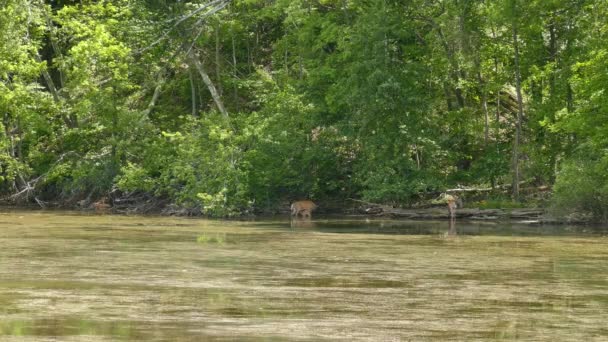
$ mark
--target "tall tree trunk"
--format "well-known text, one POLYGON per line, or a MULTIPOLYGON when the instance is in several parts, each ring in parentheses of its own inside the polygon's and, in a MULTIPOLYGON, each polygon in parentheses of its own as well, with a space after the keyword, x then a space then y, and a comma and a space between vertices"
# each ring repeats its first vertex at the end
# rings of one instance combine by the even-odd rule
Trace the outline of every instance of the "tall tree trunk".
POLYGON ((215 30, 215 59, 216 75, 217 87, 219 95, 221 96, 223 92, 221 81, 220 60, 221 62, 220 53, 220 44, 219 27, 220 27, 219 23, 218 23, 215 30))
POLYGON ((489 112, 487 102, 487 95, 484 82, 481 73, 480 69, 478 72, 478 80, 481 92, 481 96, 482 106, 484 113, 484 144, 487 148, 489 140, 489 112))
MULTIPOLYGON (((112 111, 111 116, 112 120, 112 124, 111 139, 110 143, 111 147, 111 167, 112 165, 111 173, 112 177, 117 174, 121 164, 119 159, 118 150, 118 143, 121 139, 121 135, 119 133, 119 121, 118 108, 115 102, 111 105, 112 111)), ((111 92, 115 99, 117 95, 115 89, 111 92)))
POLYGON ((520 144, 521 142, 523 111, 523 102, 521 90, 521 74, 519 56, 518 33, 517 26, 515 22, 512 23, 512 33, 514 52, 514 61, 516 84, 517 103, 518 107, 516 126, 516 133, 513 145, 513 180, 512 195, 515 200, 519 200, 519 185, 520 175, 519 154, 520 144))
MULTIPOLYGON (((233 73, 233 79, 236 80, 238 79, 237 58, 236 57, 236 45, 234 36, 234 32, 233 31, 231 35, 232 43, 232 51, 233 73)), ((234 94, 234 101, 236 108, 237 111, 239 111, 238 92, 237 82, 235 80, 233 88, 234 94)))
POLYGON ((567 86, 567 108, 569 112, 572 112, 574 109, 574 94, 570 83, 568 81, 567 86))
MULTIPOLYGON (((55 33, 55 27, 53 24, 51 16, 49 12, 44 10, 46 23, 49 31, 49 40, 55 56, 63 57, 60 49, 57 43, 58 40, 55 33)), ((58 70, 59 75, 60 87, 63 88, 66 82, 65 78, 65 74, 60 70, 58 70)))
POLYGON ((214 101, 217 107, 220 112, 224 117, 228 117, 228 113, 225 108, 220 95, 217 90, 217 89, 204 69, 204 68, 198 57, 194 52, 192 48, 188 53, 190 59, 197 69, 203 81, 209 90, 214 101))
MULTIPOLYGON (((53 97, 55 103, 61 106, 62 100, 61 102, 61 97, 49 72, 44 68, 41 72, 46 84, 49 91, 53 97)), ((78 123, 76 119, 66 114, 62 110, 62 118, 67 127, 74 128, 78 126, 78 123)), ((34 55, 35 60, 40 63, 43 62, 39 54, 36 52, 34 55)))
POLYGON ((251 51, 249 39, 246 39, 247 58, 247 61, 248 73, 251 73, 252 71, 252 66, 253 62, 252 53, 251 51))
MULTIPOLYGON (((39 52, 40 51, 35 51, 33 58, 39 63, 44 63, 46 67, 42 69, 41 73, 47 85, 48 89, 53 97, 55 103, 61 107, 62 105, 61 97, 57 88, 48 70, 47 66, 48 66, 47 62, 43 60, 39 52)), ((76 117, 72 115, 66 114, 64 110, 61 110, 61 116, 63 120, 67 127, 72 128, 77 127, 78 123, 76 117)), ((46 17, 46 21, 49 29, 51 33, 50 38, 51 44, 57 55, 60 56, 60 51, 57 45, 55 44, 54 39, 52 23, 50 17, 47 12, 46 17)), ((30 40, 31 38, 29 30, 28 29, 26 39, 30 40)), ((31 16, 31 8, 32 7, 28 8, 31 16)), ((63 82, 63 77, 61 77, 60 82, 63 82)), ((34 4, 29 4, 30 6, 34 6, 34 4)))
MULTIPOLYGON (((56 35, 56 28, 53 23, 52 18, 52 11, 49 7, 49 9, 44 11, 44 14, 47 27, 49 31, 49 40, 55 57, 64 57, 58 44, 58 39, 56 35)), ((73 113, 69 114, 64 114, 65 119, 64 120, 70 128, 74 128, 78 126, 78 121, 77 116, 73 113)), ((57 71, 59 75, 59 85, 60 89, 64 89, 66 82, 65 74, 59 67, 57 71)), ((54 93, 53 95, 57 103, 58 94, 57 89, 53 89, 54 93)), ((47 77, 51 77, 50 76, 47 71, 44 72, 48 75, 43 75, 48 84, 47 77)), ((52 86, 55 88, 55 85, 52 86)))
POLYGON ((448 111, 452 111, 453 110, 452 99, 451 101, 450 91, 448 86, 445 82, 443 88, 444 88, 444 92, 448 111))
MULTIPOLYGON (((496 137, 495 136, 496 141, 498 141, 499 133, 500 111, 500 91, 499 89, 496 93, 496 109, 495 113, 496 133, 495 131, 496 137)), ((493 58, 494 62, 494 68, 495 76, 496 80, 499 80, 499 74, 500 76, 499 67, 499 63, 498 58, 495 54, 493 58)), ((495 29, 492 26, 492 36, 495 42, 496 42, 497 38, 495 29)))
MULTIPOLYGON (((58 104, 61 100, 59 93, 51 76, 46 67, 41 71, 41 72, 44 79, 50 92, 53 97, 54 101, 58 104)), ((34 55, 35 59, 38 63, 43 63, 42 59, 38 53, 34 55)))
POLYGON ((435 24, 440 40, 445 51, 452 70, 450 72, 450 76, 454 83, 453 92, 456 98, 458 105, 459 109, 464 108, 465 106, 465 100, 460 87, 460 67, 458 62, 454 53, 450 47, 446 38, 442 30, 439 25, 435 24))
POLYGON ((299 80, 302 80, 303 78, 303 61, 302 56, 300 50, 298 53, 299 72, 299 80))
POLYGON ((147 107, 142 113, 141 119, 142 118, 143 119, 149 117, 149 116, 152 112, 160 96, 163 83, 164 83, 164 77, 161 73, 157 76, 156 85, 154 89, 153 94, 153 95, 147 107))
POLYGON ((196 99, 197 94, 196 93, 196 87, 194 71, 190 68, 189 69, 189 75, 191 90, 191 113, 193 117, 198 117, 198 113, 196 99))
MULTIPOLYGON (((557 63, 557 43, 555 23, 555 18, 552 16, 550 20, 548 31, 549 31, 549 52, 550 56, 549 57, 551 62, 557 63)), ((551 72, 549 81, 550 89, 550 96, 553 97, 555 96, 555 89, 556 77, 555 72, 551 72)))

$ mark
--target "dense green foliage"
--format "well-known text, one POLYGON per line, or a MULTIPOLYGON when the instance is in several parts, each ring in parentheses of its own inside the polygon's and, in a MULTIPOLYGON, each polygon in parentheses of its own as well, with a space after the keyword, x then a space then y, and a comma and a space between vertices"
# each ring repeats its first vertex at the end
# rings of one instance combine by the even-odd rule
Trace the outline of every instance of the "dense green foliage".
POLYGON ((276 207, 296 198, 311 198, 324 203, 352 198, 405 205, 457 185, 511 188, 513 198, 519 199, 519 186, 555 185, 555 205, 564 209, 586 211, 605 219, 608 215, 608 135, 606 90, 608 83, 608 3, 600 0, 391 1, 381 0, 188 0, 0 0, 0 177, 2 193, 16 200, 52 201, 68 205, 86 205, 107 195, 118 203, 153 198, 192 214, 227 216, 276 207))

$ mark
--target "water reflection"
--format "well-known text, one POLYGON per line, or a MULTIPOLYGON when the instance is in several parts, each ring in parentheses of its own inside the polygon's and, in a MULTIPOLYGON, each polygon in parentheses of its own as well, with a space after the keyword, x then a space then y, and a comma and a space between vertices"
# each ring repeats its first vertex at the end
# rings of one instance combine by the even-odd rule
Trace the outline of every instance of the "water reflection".
POLYGON ((450 236, 456 236, 457 234, 456 225, 456 221, 454 217, 452 217, 447 221, 449 222, 449 226, 447 235, 450 236))
POLYGON ((247 222, 168 218, 66 215, 61 213, 0 213, 0 332, 0 340, 175 341, 222 340, 344 340, 353 341, 386 340, 489 341, 499 339, 524 340, 599 340, 608 334, 604 324, 608 316, 608 262, 608 242, 602 227, 584 229, 560 226, 537 227, 460 221, 412 222, 389 220, 352 220, 317 218, 307 221, 276 220, 247 222))
POLYGON ((312 229, 317 227, 317 225, 312 220, 308 219, 292 219, 290 222, 290 227, 293 228, 297 228, 312 229))
MULTIPOLYGON (((307 228, 319 231, 346 234, 376 234, 399 235, 436 235, 440 234, 463 235, 508 236, 608 236, 608 225, 589 225, 585 226, 567 225, 536 225, 514 222, 443 220, 438 221, 422 220, 413 221, 382 219, 358 219, 319 218, 312 220, 290 220, 288 227, 295 228, 307 228)), ((274 227, 278 229, 286 227, 286 220, 263 220, 250 222, 249 226, 263 228, 274 227)))

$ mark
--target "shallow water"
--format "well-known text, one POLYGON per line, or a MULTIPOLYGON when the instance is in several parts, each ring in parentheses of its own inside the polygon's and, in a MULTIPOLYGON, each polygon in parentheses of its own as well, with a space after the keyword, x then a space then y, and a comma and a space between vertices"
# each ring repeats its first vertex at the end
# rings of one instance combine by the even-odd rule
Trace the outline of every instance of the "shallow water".
POLYGON ((268 220, 244 222, 175 218, 82 215, 63 212, 0 212, 0 341, 191 341, 204 340, 287 341, 352 340, 471 341, 514 340, 603 341, 608 339, 608 230, 602 227, 534 226, 507 224, 457 222, 453 228, 446 222, 377 221, 324 219, 290 225, 288 220, 268 220))

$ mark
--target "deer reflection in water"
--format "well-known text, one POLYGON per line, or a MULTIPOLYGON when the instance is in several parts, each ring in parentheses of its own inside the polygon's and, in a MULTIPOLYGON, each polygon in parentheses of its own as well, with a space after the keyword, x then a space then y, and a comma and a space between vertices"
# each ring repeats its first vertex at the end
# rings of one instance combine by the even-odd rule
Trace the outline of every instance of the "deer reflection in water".
POLYGON ((290 227, 293 228, 300 228, 311 229, 316 228, 316 224, 309 219, 300 220, 296 219, 290 221, 290 227))
POLYGON ((457 221, 453 218, 450 218, 449 221, 449 228, 447 234, 447 236, 456 236, 457 234, 456 224, 455 221, 457 221))

